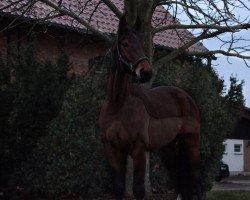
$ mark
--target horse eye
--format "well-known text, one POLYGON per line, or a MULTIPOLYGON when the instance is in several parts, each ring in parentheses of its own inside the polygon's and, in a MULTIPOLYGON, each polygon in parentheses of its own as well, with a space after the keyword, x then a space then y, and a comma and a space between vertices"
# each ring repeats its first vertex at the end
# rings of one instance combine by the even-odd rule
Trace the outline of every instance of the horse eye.
POLYGON ((120 44, 123 45, 121 46, 128 47, 129 46, 127 42, 124 42, 120 44))

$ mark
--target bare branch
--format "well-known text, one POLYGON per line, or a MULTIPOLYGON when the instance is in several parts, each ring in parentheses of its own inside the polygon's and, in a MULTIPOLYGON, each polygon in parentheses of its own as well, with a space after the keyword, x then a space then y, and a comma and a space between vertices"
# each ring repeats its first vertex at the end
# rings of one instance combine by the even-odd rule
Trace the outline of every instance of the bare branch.
MULTIPOLYGON (((250 59, 247 55, 250 45, 250 39, 246 37, 244 38, 239 35, 241 30, 250 30, 250 25, 249 16, 244 14, 243 18, 237 13, 240 8, 250 12, 250 5, 246 1, 240 0, 225 0, 221 1, 217 0, 188 0, 150 0, 146 1, 140 0, 123 0, 125 11, 132 15, 128 21, 134 23, 136 17, 140 19, 142 29, 138 30, 143 32, 148 56, 152 57, 153 48, 152 35, 157 33, 157 44, 164 45, 173 49, 168 55, 161 59, 156 61, 155 64, 157 66, 181 55, 187 55, 208 56, 219 53, 228 56, 234 56, 243 59, 250 59), (217 50, 209 51, 202 51, 206 48, 198 48, 196 52, 194 44, 208 38, 217 38, 219 41, 217 50), (174 37, 169 37, 170 40, 174 38, 176 40, 174 45, 167 45, 166 41, 160 40, 167 30, 173 30, 168 34, 174 34, 174 37), (159 5, 165 5, 166 11, 155 7, 159 5), (185 15, 183 20, 177 20, 177 17, 185 15), (156 16, 152 16, 155 9, 157 13, 156 16), (229 33, 224 37, 223 33, 229 33)), ((121 11, 114 0, 87 0, 77 1, 73 4, 58 0, 54 1, 48 0, 16 0, 7 2, 10 4, 3 8, 14 14, 18 13, 17 16, 9 26, 13 26, 19 22, 20 13, 36 20, 36 24, 42 21, 50 20, 59 16, 66 16, 67 25, 70 19, 71 25, 77 27, 81 24, 94 34, 99 36, 109 43, 112 41, 110 36, 100 31, 106 29, 98 29, 101 21, 94 21, 95 13, 101 13, 105 16, 105 11, 100 8, 105 4, 119 19, 122 15, 121 11), (34 8, 27 10, 19 8, 26 3, 36 5, 37 1, 46 4, 46 10, 43 15, 37 15, 34 8), (27 14, 23 13, 24 10, 27 14)))
MULTIPOLYGON (((202 34, 196 37, 195 37, 191 40, 179 48, 173 51, 166 56, 160 59, 154 63, 155 68, 158 68, 155 70, 158 70, 163 64, 168 62, 169 61, 174 59, 180 55, 182 54, 195 55, 196 55, 197 52, 191 52, 187 50, 190 47, 196 43, 204 39, 212 38, 219 35, 224 33, 228 31, 224 30, 220 30, 210 33, 209 33, 205 30, 202 34)), ((202 52, 202 55, 206 55, 207 52, 209 52, 210 51, 206 51, 206 52, 202 52)), ((207 54, 210 55, 209 53, 207 54)))
POLYGON ((186 52, 185 55, 196 56, 209 56, 209 55, 211 56, 217 54, 221 54, 226 56, 235 57, 236 57, 244 59, 250 59, 250 55, 243 55, 237 52, 233 52, 222 50, 211 50, 213 51, 201 52, 186 52))
POLYGON ((103 0, 100 0, 95 7, 89 18, 87 23, 90 24, 92 18, 94 14, 98 8, 102 1, 103 0))
POLYGON ((114 12, 118 18, 121 18, 122 16, 122 14, 116 6, 109 0, 102 0, 110 9, 110 10, 114 12))
POLYGON ((43 3, 44 3, 52 8, 56 10, 60 13, 64 15, 70 16, 71 17, 81 24, 83 25, 93 33, 99 36, 109 43, 111 44, 112 43, 112 39, 107 35, 103 33, 102 33, 96 29, 87 22, 80 17, 76 14, 75 13, 68 10, 64 8, 58 6, 50 1, 46 0, 38 0, 43 3))
POLYGON ((3 10, 7 9, 13 6, 14 5, 15 5, 23 1, 24 0, 17 0, 19 1, 12 2, 6 6, 1 8, 0 9, 3 10))
POLYGON ((170 29, 214 29, 223 31, 228 32, 235 32, 244 29, 248 29, 250 28, 250 24, 248 23, 244 23, 246 24, 241 24, 233 26, 229 26, 211 25, 202 24, 192 25, 174 24, 172 24, 160 27, 155 28, 153 32, 155 33, 170 29))
MULTIPOLYGON (((31 10, 35 2, 26 2, 25 4, 18 6, 20 7, 15 7, 15 9, 13 9, 13 12, 16 12, 21 11, 21 14, 19 15, 7 25, 7 26, 0 30, 0 32, 3 32, 9 29, 13 28, 17 26, 25 23, 25 21, 19 21, 20 19, 23 15, 31 10)), ((3 8, 1 8, 2 10, 10 8, 11 6, 15 6, 17 4, 21 2, 20 0, 19 1, 13 2, 12 3, 8 5, 3 8)))
MULTIPOLYGON (((193 14, 188 10, 192 10, 209 19, 214 23, 218 23, 218 20, 215 19, 210 15, 205 12, 204 11, 201 7, 197 6, 196 2, 195 5, 188 5, 186 1, 170 1, 166 0, 164 1, 159 1, 159 4, 158 2, 157 6, 162 5, 170 5, 172 4, 178 6, 182 6, 182 7, 186 13, 189 18, 194 22, 198 23, 195 18, 196 18, 194 14, 193 14)), ((179 8, 177 6, 176 10, 179 8)), ((174 13, 176 12, 175 10, 174 13)))

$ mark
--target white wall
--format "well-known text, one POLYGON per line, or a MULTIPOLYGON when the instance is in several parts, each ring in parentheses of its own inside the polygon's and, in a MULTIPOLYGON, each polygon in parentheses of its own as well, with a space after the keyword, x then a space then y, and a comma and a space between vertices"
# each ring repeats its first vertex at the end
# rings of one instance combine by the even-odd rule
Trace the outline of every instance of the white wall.
POLYGON ((232 172, 243 172, 244 170, 244 149, 243 140, 229 139, 222 143, 225 145, 225 150, 222 161, 229 165, 229 171, 232 172), (240 152, 238 151, 240 148, 238 147, 242 147, 240 152))

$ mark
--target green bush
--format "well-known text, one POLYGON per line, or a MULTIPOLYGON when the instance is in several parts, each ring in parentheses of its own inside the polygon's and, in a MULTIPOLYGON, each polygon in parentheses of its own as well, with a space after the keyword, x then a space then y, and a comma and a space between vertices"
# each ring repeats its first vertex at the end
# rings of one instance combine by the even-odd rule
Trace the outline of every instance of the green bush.
POLYGON ((12 171, 12 167, 10 165, 12 160, 9 156, 10 147, 12 143, 14 136, 8 134, 9 127, 8 124, 9 117, 13 107, 13 103, 17 93, 16 88, 12 83, 11 85, 11 71, 10 64, 11 65, 10 61, 7 66, 7 61, 2 56, 0 59, 0 113, 1 111, 0 118, 0 157, 1 155, 0 164, 0 187, 4 187, 5 186, 9 176, 12 171))
POLYGON ((85 78, 79 78, 75 79, 65 95, 61 109, 57 117, 53 119, 48 128, 47 134, 39 140, 33 153, 28 162, 24 164, 20 174, 24 174, 21 179, 22 183, 29 193, 38 194, 44 196, 57 198, 61 197, 76 196, 86 197, 99 195, 109 190, 110 182, 107 172, 106 164, 103 153, 100 135, 97 123, 101 104, 105 94, 105 88, 104 77, 98 78, 92 74, 85 78))
MULTIPOLYGON (((32 42, 17 54, 16 51, 11 51, 12 55, 6 59, 0 59, 0 77, 1 127, 0 147, 1 159, 1 189, 6 188, 14 199, 16 188, 22 188, 22 193, 26 193, 41 197, 50 197, 59 198, 63 196, 95 196, 110 190, 110 179, 107 174, 106 163, 102 151, 102 147, 100 135, 97 123, 99 114, 100 106, 105 94, 105 71, 100 75, 100 68, 97 74, 94 66, 87 77, 75 79, 69 82, 66 75, 69 63, 67 56, 61 55, 55 63, 51 61, 40 62, 36 59, 35 44, 32 42)), ((92 65, 96 64, 94 59, 92 65)))
POLYGON ((64 55, 60 56, 55 63, 51 61, 39 62, 38 61, 35 55, 35 45, 32 40, 28 45, 22 48, 19 54, 17 54, 13 47, 12 54, 7 56, 9 58, 1 58, 0 65, 1 72, 5 72, 1 76, 0 100, 1 104, 1 146, 0 150, 1 156, 1 187, 6 187, 8 183, 12 184, 15 180, 15 176, 10 177, 14 171, 19 170, 20 164, 26 160, 30 155, 36 143, 42 136, 46 135, 46 127, 57 114, 61 106, 64 94, 69 85, 69 80, 67 79, 68 57, 64 55))

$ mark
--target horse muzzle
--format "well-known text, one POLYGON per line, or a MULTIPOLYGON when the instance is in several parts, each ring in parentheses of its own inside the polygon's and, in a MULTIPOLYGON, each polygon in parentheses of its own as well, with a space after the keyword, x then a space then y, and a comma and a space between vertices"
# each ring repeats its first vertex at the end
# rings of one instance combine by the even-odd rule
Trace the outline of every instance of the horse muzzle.
POLYGON ((136 76, 138 80, 142 83, 148 82, 151 78, 152 76, 152 70, 148 61, 146 60, 144 60, 140 62, 136 68, 135 71, 136 76))

